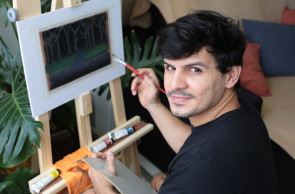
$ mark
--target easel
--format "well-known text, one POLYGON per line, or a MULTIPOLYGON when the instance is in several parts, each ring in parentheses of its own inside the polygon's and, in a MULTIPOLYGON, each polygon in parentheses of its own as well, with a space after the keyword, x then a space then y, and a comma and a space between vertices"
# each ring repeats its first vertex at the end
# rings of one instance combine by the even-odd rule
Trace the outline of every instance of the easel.
MULTIPOLYGON (((75 98, 75 101, 80 147, 93 145, 104 137, 101 138, 92 143, 92 139, 90 121, 90 115, 92 112, 92 105, 90 92, 75 98)), ((128 167, 139 176, 141 176, 138 157, 138 153, 136 141, 138 139, 154 128, 149 124, 142 128, 140 132, 135 134, 125 141, 117 145, 111 149, 115 154, 121 151, 121 154, 117 157, 128 167)), ((52 170, 52 156, 49 121, 49 111, 38 117, 35 119, 43 123, 43 131, 40 129, 41 140, 40 145, 40 149, 38 149, 39 169, 41 174, 29 182, 33 183, 47 174, 47 172, 52 170)), ((114 112, 115 123, 117 128, 113 130, 132 125, 140 120, 140 118, 136 117, 126 122, 126 118, 120 78, 118 78, 109 82, 112 99, 112 103, 114 112)), ((25 2, 22 0, 13 0, 13 6, 17 11, 20 20, 41 14, 41 7, 40 0, 26 0, 25 2)), ((52 0, 51 11, 61 8, 77 6, 81 4, 81 0, 52 0)), ((65 181, 61 180, 49 191, 45 192, 54 193, 60 191, 66 187, 65 181)))

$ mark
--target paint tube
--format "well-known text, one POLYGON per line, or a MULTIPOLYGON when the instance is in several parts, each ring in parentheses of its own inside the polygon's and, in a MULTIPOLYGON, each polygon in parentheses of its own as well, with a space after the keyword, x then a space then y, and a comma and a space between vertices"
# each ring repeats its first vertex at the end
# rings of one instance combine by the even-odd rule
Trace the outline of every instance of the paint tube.
POLYGON ((44 177, 32 185, 31 184, 31 189, 35 191, 36 193, 40 193, 40 191, 55 179, 59 176, 60 172, 58 169, 53 171, 50 174, 44 177))
POLYGON ((106 139, 108 140, 104 140, 104 141, 97 144, 92 147, 89 148, 90 151, 94 153, 102 151, 104 149, 109 146, 113 143, 111 139, 106 139))
POLYGON ((119 139, 134 132, 134 128, 132 127, 128 127, 126 128, 125 128, 115 131, 109 134, 111 135, 108 135, 112 137, 110 138, 114 141, 119 139))

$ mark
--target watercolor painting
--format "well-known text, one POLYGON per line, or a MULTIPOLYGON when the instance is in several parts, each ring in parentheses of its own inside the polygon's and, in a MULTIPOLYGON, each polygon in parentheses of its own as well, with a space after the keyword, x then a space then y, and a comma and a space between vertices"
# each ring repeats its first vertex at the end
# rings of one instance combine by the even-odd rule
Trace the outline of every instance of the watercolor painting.
POLYGON ((46 70, 48 81, 48 88, 51 90, 68 83, 87 74, 106 66, 110 64, 111 60, 111 56, 109 46, 108 23, 108 16, 106 12, 104 12, 72 23, 45 31, 40 33, 43 44, 43 50, 44 48, 46 70))

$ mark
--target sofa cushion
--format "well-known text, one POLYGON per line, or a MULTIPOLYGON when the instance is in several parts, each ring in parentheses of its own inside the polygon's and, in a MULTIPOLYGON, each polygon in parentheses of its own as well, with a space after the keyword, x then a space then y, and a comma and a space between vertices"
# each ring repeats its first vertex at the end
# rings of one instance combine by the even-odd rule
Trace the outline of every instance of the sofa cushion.
POLYGON ((240 84, 255 94, 256 94, 260 96, 270 96, 272 92, 269 92, 265 77, 260 66, 260 61, 259 63, 260 55, 259 50, 260 46, 258 44, 247 41, 247 45, 243 58, 243 68, 240 77, 240 84))
POLYGON ((266 78, 269 89, 272 91, 273 95, 269 97, 263 97, 262 116, 268 130, 270 137, 286 151, 295 159, 295 118, 295 102, 294 104, 295 94, 294 86, 295 84, 295 76, 280 76, 276 77, 272 77, 266 78))
POLYGON ((291 9, 287 6, 285 6, 284 10, 282 12, 281 20, 282 24, 284 24, 295 25, 295 9, 291 9))
POLYGON ((261 59, 260 57, 261 66, 265 76, 295 75, 295 62, 294 58, 295 48, 295 25, 288 25, 276 23, 256 21, 250 20, 242 20, 243 25, 246 37, 250 42, 254 42, 260 44, 260 49, 261 59))

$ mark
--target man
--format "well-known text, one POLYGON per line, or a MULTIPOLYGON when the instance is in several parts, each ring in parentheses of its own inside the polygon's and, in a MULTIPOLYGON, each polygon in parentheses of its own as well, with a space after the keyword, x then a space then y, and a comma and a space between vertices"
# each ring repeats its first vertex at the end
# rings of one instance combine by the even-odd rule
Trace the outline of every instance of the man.
MULTIPOLYGON (((242 67, 242 59, 245 48, 245 39, 237 24, 231 19, 211 11, 198 11, 185 16, 170 24, 159 35, 159 52, 163 56, 165 70, 164 83, 171 112, 160 102, 156 85, 160 83, 151 69, 139 69, 140 73, 144 74, 146 78, 135 77, 132 83, 131 88, 133 95, 138 95, 142 106, 148 110, 167 142, 177 154, 169 166, 166 179, 160 189, 159 193, 268 193, 278 193, 277 183, 270 141, 264 124, 258 112, 246 102, 238 98, 236 90, 239 86, 239 77, 242 67), (191 127, 183 122, 176 117, 186 117, 190 119, 191 127)), ((113 166, 113 156, 111 152, 101 157, 107 158, 113 173, 115 173, 113 166)), ((89 173, 93 181, 99 180, 99 175, 91 169, 89 173)), ((104 187, 94 184, 94 189, 112 189, 107 183, 104 187)))

